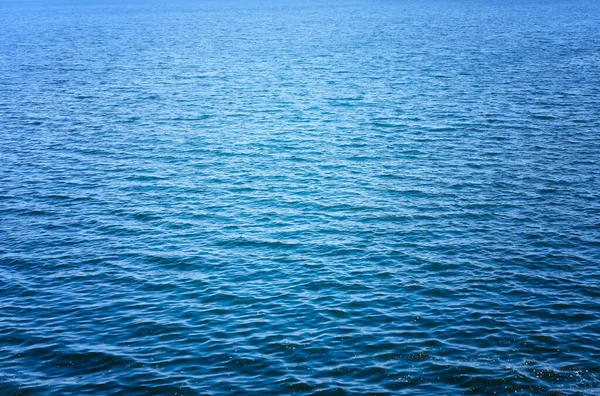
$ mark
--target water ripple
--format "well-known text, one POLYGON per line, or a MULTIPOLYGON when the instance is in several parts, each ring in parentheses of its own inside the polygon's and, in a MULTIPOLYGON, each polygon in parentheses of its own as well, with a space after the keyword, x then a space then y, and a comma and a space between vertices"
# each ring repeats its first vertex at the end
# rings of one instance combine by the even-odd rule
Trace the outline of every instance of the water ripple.
POLYGON ((600 287, 599 117, 598 9, 592 1, 454 3, 342 0, 325 3, 225 2, 160 4, 151 2, 74 4, 30 1, 0 4, 0 377, 1 394, 334 394, 598 394, 600 390, 600 287))

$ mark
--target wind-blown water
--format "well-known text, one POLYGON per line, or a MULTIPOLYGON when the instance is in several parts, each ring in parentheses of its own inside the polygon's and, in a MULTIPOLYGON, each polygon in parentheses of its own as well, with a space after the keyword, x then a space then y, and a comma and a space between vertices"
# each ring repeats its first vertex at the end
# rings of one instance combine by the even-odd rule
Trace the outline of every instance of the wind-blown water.
POLYGON ((147 2, 123 4, 95 1, 3 2, 0 6, 0 393, 5 395, 110 393, 139 394, 369 394, 600 394, 600 9, 596 1, 418 1, 414 0, 268 1, 187 1, 169 5, 147 2))

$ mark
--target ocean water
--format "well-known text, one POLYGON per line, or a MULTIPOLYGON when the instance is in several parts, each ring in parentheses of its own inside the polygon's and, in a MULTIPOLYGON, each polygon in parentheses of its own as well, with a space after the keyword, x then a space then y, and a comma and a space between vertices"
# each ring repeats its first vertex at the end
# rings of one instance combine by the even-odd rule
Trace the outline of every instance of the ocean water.
POLYGON ((0 2, 0 395, 73 394, 324 394, 440 394, 600 395, 600 8, 596 1, 334 0, 283 1, 185 0, 177 2, 31 1, 0 2))

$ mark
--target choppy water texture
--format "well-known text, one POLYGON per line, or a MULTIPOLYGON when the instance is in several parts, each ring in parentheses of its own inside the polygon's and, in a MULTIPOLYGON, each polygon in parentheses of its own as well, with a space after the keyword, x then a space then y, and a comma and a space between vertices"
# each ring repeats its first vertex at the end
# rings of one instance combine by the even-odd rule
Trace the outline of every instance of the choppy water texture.
POLYGON ((206 394, 549 394, 600 394, 600 9, 596 1, 392 1, 188 1, 168 5, 146 2, 119 4, 93 0, 85 2, 2 2, 0 8, 0 391, 2 395, 107 393, 206 394))

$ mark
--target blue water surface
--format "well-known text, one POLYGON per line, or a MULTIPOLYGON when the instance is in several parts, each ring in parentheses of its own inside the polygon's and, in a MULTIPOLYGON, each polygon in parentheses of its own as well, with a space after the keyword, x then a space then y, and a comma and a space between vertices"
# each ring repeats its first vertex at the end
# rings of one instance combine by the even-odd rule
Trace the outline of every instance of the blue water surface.
POLYGON ((177 2, 76 0, 2 0, 0 7, 0 395, 73 394, 357 394, 505 394, 600 395, 600 8, 594 0, 304 0, 181 0, 177 2))

